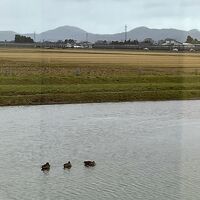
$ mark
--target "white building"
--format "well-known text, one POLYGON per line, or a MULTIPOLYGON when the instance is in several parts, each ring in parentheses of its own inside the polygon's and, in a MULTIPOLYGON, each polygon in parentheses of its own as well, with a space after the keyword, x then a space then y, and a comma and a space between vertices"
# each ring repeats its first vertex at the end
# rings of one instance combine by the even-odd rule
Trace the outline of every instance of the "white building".
POLYGON ((173 39, 166 39, 164 43, 163 42, 162 46, 181 46, 182 44, 182 43, 177 41, 173 39))

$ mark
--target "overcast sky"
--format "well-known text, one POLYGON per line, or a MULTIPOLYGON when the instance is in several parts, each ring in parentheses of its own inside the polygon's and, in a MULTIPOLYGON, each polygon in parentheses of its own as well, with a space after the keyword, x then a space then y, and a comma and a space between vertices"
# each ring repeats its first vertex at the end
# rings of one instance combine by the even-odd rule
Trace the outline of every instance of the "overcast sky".
POLYGON ((187 30, 194 29, 200 29, 200 0, 0 0, 0 30, 12 30, 20 33, 37 32, 37 33, 65 25, 70 25, 79 27, 93 33, 108 33, 123 32, 126 23, 130 29, 140 26, 147 26, 151 28, 175 28, 187 30))

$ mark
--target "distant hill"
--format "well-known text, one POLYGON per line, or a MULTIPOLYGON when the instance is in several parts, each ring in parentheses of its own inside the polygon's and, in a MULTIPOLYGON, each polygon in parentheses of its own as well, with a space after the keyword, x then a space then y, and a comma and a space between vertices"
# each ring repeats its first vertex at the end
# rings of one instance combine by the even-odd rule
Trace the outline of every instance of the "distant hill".
MULTIPOLYGON (((70 26, 63 26, 55 29, 44 32, 41 33, 36 35, 36 40, 39 41, 44 41, 42 40, 49 41, 55 41, 69 39, 74 39, 80 41, 85 40, 86 38, 86 31, 83 30, 79 28, 70 26)), ((27 36, 29 36, 33 37, 33 34, 27 34, 27 36)))
MULTIPOLYGON (((110 41, 117 40, 119 41, 124 40, 124 33, 108 34, 98 34, 88 33, 85 31, 79 28, 71 26, 63 26, 55 29, 40 33, 41 34, 36 34, 36 40, 39 41, 55 41, 69 39, 74 39, 78 41, 81 41, 86 40, 86 36, 87 34, 89 42, 94 42, 98 40, 106 40, 110 41)), ((185 41, 188 35, 189 35, 200 40, 200 31, 195 29, 190 31, 186 31, 175 29, 152 29, 145 27, 138 27, 128 32, 128 39, 132 40, 136 39, 140 41, 145 39, 146 38, 151 38, 156 41, 164 39, 169 38, 175 39, 181 42, 185 41)), ((9 40, 7 41, 14 40, 14 35, 17 33, 10 31, 0 31, 0 41, 9 40)), ((34 34, 22 34, 33 38, 34 38, 34 34)))
POLYGON ((16 33, 12 31, 0 31, 0 41, 6 41, 4 40, 10 41, 14 40, 15 35, 16 33))
MULTIPOLYGON (((189 35, 195 38, 200 39, 200 31, 196 30, 186 31, 174 29, 152 29, 145 27, 138 27, 128 32, 128 39, 134 40, 136 39, 140 41, 142 41, 147 38, 151 38, 155 41, 162 40, 167 38, 176 39, 176 40, 181 42, 185 42, 188 35, 189 35)), ((93 34, 89 34, 89 38, 91 41, 104 40, 110 40, 108 41, 115 40, 124 40, 125 36, 124 33, 117 33, 119 34, 105 35, 93 34)))

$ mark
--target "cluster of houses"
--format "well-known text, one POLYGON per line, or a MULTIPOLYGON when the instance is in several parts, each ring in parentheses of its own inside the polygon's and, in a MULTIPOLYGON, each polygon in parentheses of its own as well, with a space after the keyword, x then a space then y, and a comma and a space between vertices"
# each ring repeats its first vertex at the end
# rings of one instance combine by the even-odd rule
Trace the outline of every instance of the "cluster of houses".
POLYGON ((82 49, 93 48, 93 44, 89 42, 85 41, 81 42, 76 42, 76 41, 72 43, 66 43, 62 41, 53 42, 47 41, 31 43, 21 43, 9 42, 5 41, 3 42, 0 41, 0 47, 10 47, 33 48, 42 48, 49 49, 60 48, 64 49, 71 48, 82 49))
POLYGON ((136 41, 138 40, 130 41, 120 41, 122 42, 116 41, 109 42, 107 41, 98 41, 94 43, 88 42, 89 41, 78 42, 74 40, 70 40, 53 42, 44 41, 42 42, 38 42, 30 44, 19 43, 9 42, 0 42, 0 47, 26 47, 45 48, 49 49, 56 48, 60 48, 65 49, 69 48, 82 49, 92 49, 90 48, 99 49, 122 49, 143 50, 147 51, 154 50, 162 50, 178 52, 179 51, 189 51, 191 52, 200 51, 200 44, 182 43, 173 39, 167 39, 156 42, 155 42, 150 38, 148 38, 141 42, 136 41))
POLYGON ((178 52, 179 51, 189 51, 191 52, 200 51, 200 44, 182 43, 174 39, 170 39, 170 38, 156 42, 151 39, 152 38, 148 38, 141 42, 134 42, 134 44, 131 40, 129 43, 125 42, 112 42, 100 41, 96 42, 93 46, 93 48, 97 48, 104 49, 102 48, 109 49, 128 49, 143 50, 147 51, 154 50, 161 50, 178 52))
POLYGON ((162 44, 161 42, 161 46, 166 46, 173 47, 172 50, 175 51, 179 51, 179 49, 185 49, 190 51, 193 52, 196 50, 194 49, 198 49, 200 48, 200 44, 195 44, 197 45, 193 44, 184 42, 186 43, 183 43, 179 42, 173 39, 166 39, 162 44))

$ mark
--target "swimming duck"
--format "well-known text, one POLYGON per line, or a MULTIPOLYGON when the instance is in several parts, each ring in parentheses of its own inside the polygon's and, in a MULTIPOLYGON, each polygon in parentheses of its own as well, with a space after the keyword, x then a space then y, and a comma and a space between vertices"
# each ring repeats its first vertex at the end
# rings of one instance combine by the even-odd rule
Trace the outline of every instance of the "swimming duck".
POLYGON ((50 164, 47 162, 46 164, 42 165, 41 170, 44 171, 49 171, 50 169, 50 164))
POLYGON ((94 167, 96 165, 95 161, 84 161, 85 168, 86 167, 94 167))
POLYGON ((70 161, 69 162, 64 164, 64 169, 71 169, 72 165, 70 161))

